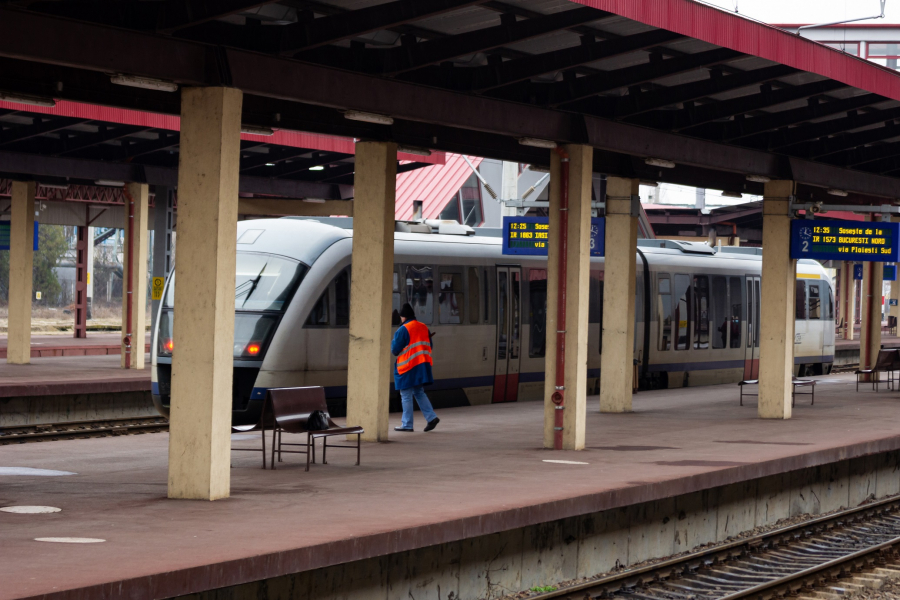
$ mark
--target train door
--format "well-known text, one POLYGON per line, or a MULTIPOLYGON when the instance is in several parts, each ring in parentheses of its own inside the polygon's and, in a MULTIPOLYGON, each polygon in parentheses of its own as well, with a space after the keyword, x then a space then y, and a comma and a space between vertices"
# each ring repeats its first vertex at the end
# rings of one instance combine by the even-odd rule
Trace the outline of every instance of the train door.
POLYGON ((760 276, 746 276, 747 311, 747 342, 745 348, 744 379, 758 379, 759 373, 759 355, 760 281, 760 276))
POLYGON ((497 325, 495 374, 492 399, 493 403, 517 401, 520 360, 521 310, 521 268, 516 266, 498 266, 496 270, 497 284, 497 325))

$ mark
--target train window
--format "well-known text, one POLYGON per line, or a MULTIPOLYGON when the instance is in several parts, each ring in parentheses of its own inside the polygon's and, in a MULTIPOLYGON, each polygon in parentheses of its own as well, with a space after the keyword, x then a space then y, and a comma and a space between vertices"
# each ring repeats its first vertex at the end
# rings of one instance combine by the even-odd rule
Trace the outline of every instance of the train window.
POLYGON ((441 268, 440 281, 440 286, 438 298, 439 310, 439 322, 442 324, 460 324, 464 322, 465 303, 463 289, 463 281, 461 273, 456 272, 452 273, 446 273, 441 268))
POLYGON ((820 287, 819 283, 809 283, 808 286, 809 319, 822 319, 822 312, 820 291, 820 287))
POLYGON ((730 293, 729 297, 731 310, 730 348, 741 348, 741 338, 742 328, 741 323, 743 310, 742 295, 742 287, 741 278, 737 277, 731 277, 729 281, 730 287, 730 293))
POLYGON ((339 272, 334 281, 335 299, 335 325, 338 327, 349 327, 350 309, 350 266, 339 272))
POLYGON ((392 326, 397 327, 401 326, 401 319, 400 321, 399 311, 402 306, 400 291, 400 274, 399 276, 400 267, 395 265, 393 274, 392 295, 392 326))
POLYGON ((327 327, 329 324, 329 289, 327 286, 326 288, 312 309, 307 320, 307 326, 318 327, 327 327))
POLYGON ((545 357, 546 347, 546 322, 547 300, 547 271, 542 269, 529 269, 529 276, 530 338, 529 347, 529 357, 545 357))
POLYGON ((830 285, 825 284, 826 294, 826 299, 824 304, 823 317, 824 319, 833 320, 834 318, 834 298, 832 290, 830 285))
POLYGON ((671 350, 671 341, 672 333, 671 328, 672 306, 671 297, 670 278, 668 274, 658 274, 658 300, 657 304, 658 310, 658 350, 663 351, 671 350))
POLYGON ((694 276, 693 281, 693 311, 692 320, 695 324, 693 346, 696 349, 709 349, 709 278, 706 276, 694 276))
POLYGON ((235 306, 236 310, 282 310, 300 281, 306 273, 307 267, 301 263, 291 260, 268 255, 238 252, 236 256, 236 275, 235 306))
POLYGON ((795 305, 795 320, 806 320, 808 317, 807 295, 806 282, 802 280, 796 280, 795 305))
POLYGON ((416 319, 425 324, 431 324, 433 320, 433 297, 434 293, 433 282, 433 268, 429 266, 406 266, 406 290, 407 302, 412 306, 416 314, 416 319))
POLYGON ((713 349, 721 349, 726 348, 728 332, 730 328, 731 321, 730 316, 727 311, 728 306, 727 287, 726 278, 722 276, 713 276, 711 279, 711 291, 710 314, 712 345, 713 349))
POLYGON ((521 272, 517 269, 511 269, 510 272, 511 320, 511 337, 509 347, 510 358, 515 359, 519 358, 520 341, 521 331, 521 272))
POLYGON ((468 267, 468 285, 469 301, 468 305, 469 315, 469 323, 474 324, 479 324, 480 292, 479 273, 478 268, 468 267))
POLYGON ((489 323, 491 318, 490 311, 490 305, 491 301, 490 296, 490 280, 491 282, 490 271, 485 268, 482 280, 483 284, 483 299, 484 303, 483 320, 484 323, 489 323))
POLYGON ((685 350, 689 349, 691 325, 690 321, 691 317, 691 300, 690 289, 691 279, 689 275, 681 274, 674 275, 674 296, 675 300, 674 309, 674 313, 672 318, 673 326, 677 326, 677 334, 675 346, 675 350, 685 350))

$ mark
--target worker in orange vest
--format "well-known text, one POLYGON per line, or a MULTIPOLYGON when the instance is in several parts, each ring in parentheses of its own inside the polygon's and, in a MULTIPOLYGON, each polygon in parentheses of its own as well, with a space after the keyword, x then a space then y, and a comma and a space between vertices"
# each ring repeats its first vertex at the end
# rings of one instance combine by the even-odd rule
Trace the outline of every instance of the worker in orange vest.
POLYGON ((408 302, 402 306, 399 315, 402 323, 393 337, 391 347, 392 354, 398 357, 395 366, 395 388, 400 391, 403 409, 401 427, 394 427, 396 431, 413 432, 413 397, 427 422, 424 432, 432 431, 440 421, 422 387, 433 383, 432 366, 432 350, 431 335, 427 326, 417 320, 414 309, 408 302))

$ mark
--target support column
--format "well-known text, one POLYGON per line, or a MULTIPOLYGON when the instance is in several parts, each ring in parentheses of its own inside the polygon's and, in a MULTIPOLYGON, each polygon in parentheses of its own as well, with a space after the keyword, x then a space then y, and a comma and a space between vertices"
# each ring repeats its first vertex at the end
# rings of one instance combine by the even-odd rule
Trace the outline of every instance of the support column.
POLYGON ((190 259, 177 262, 175 295, 169 455, 168 496, 173 498, 213 500, 228 497, 230 493, 230 448, 233 364, 235 266, 242 94, 237 88, 183 88, 182 98, 179 172, 179 252, 190 259))
POLYGON ((790 234, 791 220, 789 206, 795 183, 791 181, 772 181, 765 184, 763 207, 763 253, 761 282, 760 327, 759 391, 758 414, 760 418, 787 419, 791 417, 791 409, 795 313, 796 261, 790 258, 790 234))
POLYGON ((13 181, 11 200, 9 288, 8 333, 7 362, 11 364, 30 364, 31 317, 32 305, 33 263, 35 200, 36 186, 35 182, 23 182, 13 181))
MULTIPOLYGON (((861 311, 860 354, 860 369, 874 368, 881 345, 881 307, 883 284, 883 262, 864 262, 861 300, 862 304, 861 311)), ((872 216, 871 220, 880 222, 880 216, 872 216)), ((866 376, 864 380, 869 381, 871 376, 866 376)))
MULTIPOLYGON (((172 251, 173 204, 172 199, 172 192, 170 188, 157 186, 154 207, 154 227, 152 273, 153 277, 166 279, 171 271, 172 251)), ((156 321, 161 299, 153 299, 151 306, 151 331, 155 331, 156 321)))
POLYGON ((638 215, 633 209, 632 196, 639 196, 639 180, 610 177, 607 181, 605 254, 600 392, 600 411, 606 413, 632 412, 636 266, 638 215))
POLYGON ((853 262, 843 262, 840 275, 841 279, 841 310, 840 318, 843 324, 841 332, 844 340, 853 340, 855 337, 855 329, 854 324, 855 316, 856 284, 853 274, 854 266, 853 262))
POLYGON ((125 233, 123 265, 123 315, 121 364, 123 368, 143 369, 145 362, 146 314, 148 247, 148 233, 147 229, 149 198, 149 189, 147 184, 129 183, 126 187, 126 200, 124 229, 125 233), (129 294, 129 281, 131 290, 129 294))
POLYGON ((389 142, 357 142, 355 155, 354 208, 350 320, 348 365, 347 412, 347 425, 365 427, 365 441, 387 441, 390 387, 393 377, 393 358, 390 351, 391 328, 397 145, 389 142))
POLYGON ((90 244, 89 229, 87 225, 90 209, 90 205, 85 205, 85 225, 76 227, 75 306, 74 314, 75 318, 74 329, 74 337, 81 339, 86 338, 86 330, 88 295, 87 283, 88 279, 88 249, 90 244))
POLYGON ((585 443, 587 376, 588 322, 590 267, 590 232, 593 147, 580 145, 570 145, 563 148, 568 155, 566 250, 566 263, 565 326, 561 327, 558 319, 562 220, 562 160, 555 150, 551 156, 547 295, 544 412, 544 448, 555 448, 557 411, 562 413, 562 450, 583 450, 585 443), (562 390, 557 389, 558 381, 557 344, 559 329, 564 329, 565 364, 562 390), (558 408, 553 396, 558 390, 561 396, 563 409, 558 408))
MULTIPOLYGON (((898 273, 898 278, 891 282, 890 287, 890 299, 895 301, 897 305, 889 306, 888 315, 894 317, 900 323, 900 273, 898 273)), ((890 221, 895 222, 900 221, 900 217, 896 216, 892 216, 890 221)), ((900 263, 896 263, 899 271, 900 269, 900 263)), ((894 335, 900 334, 900 331, 895 331, 894 335)))

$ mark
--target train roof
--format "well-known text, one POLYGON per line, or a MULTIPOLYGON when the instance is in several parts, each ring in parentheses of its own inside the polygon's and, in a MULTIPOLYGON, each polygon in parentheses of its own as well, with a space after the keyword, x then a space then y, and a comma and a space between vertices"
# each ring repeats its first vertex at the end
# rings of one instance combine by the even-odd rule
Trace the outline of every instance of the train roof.
MULTIPOLYGON (((288 217, 284 218, 250 220, 238 222, 238 251, 262 252, 287 256, 311 265, 329 246, 340 240, 352 237, 352 218, 321 218, 288 217)), ((710 247, 706 243, 659 239, 640 239, 637 246, 645 255, 659 257, 678 257, 703 260, 742 260, 760 262, 762 258, 762 248, 752 247, 710 247)), ((501 230, 493 228, 467 228, 470 234, 464 234, 464 229, 451 229, 452 234, 425 231, 439 229, 435 227, 427 227, 422 224, 398 222, 398 230, 395 234, 395 240, 400 241, 449 244, 482 245, 497 247, 502 245, 501 230), (422 232, 408 232, 411 225, 422 232)), ((798 263, 807 267, 804 271, 825 272, 818 260, 801 259, 798 263)))

